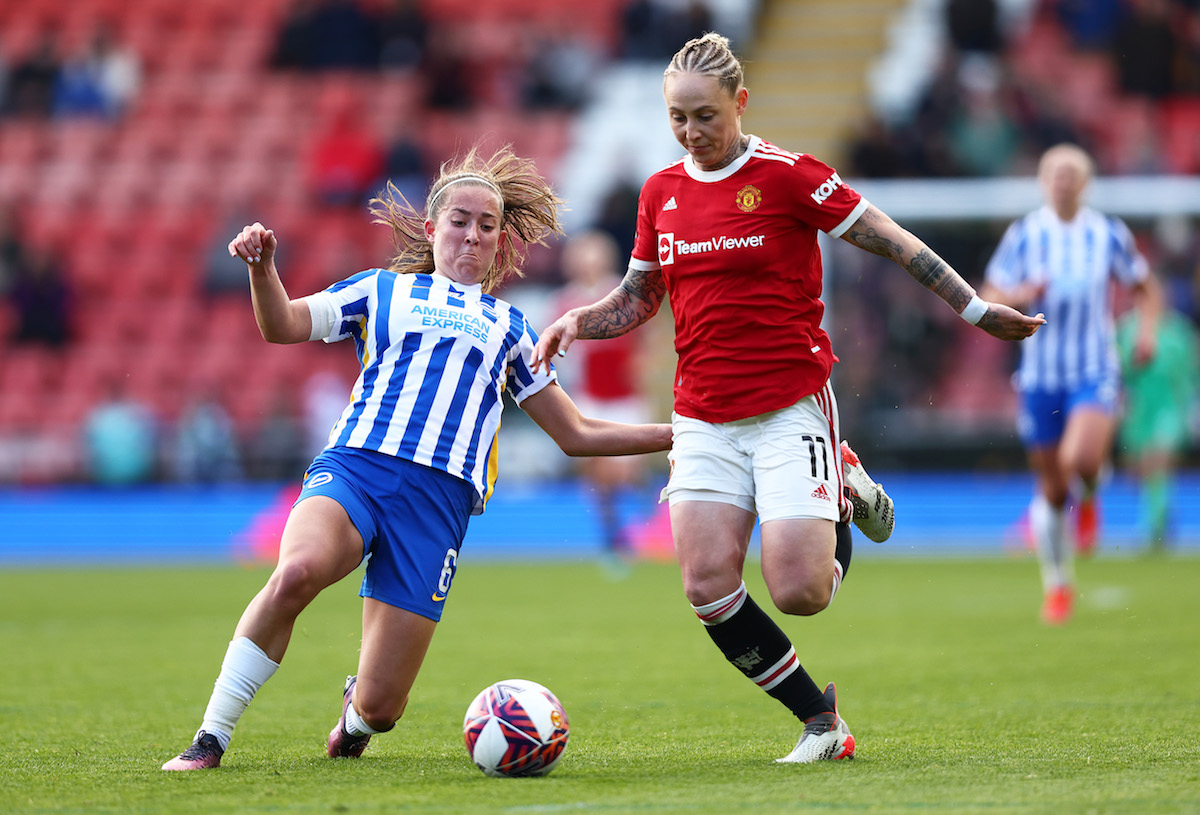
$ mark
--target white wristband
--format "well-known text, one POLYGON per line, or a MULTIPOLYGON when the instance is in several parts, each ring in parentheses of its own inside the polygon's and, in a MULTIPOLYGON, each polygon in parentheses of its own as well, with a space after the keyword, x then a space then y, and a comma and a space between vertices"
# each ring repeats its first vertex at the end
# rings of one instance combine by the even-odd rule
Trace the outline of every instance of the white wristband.
POLYGON ((972 325, 977 325, 980 320, 986 313, 989 305, 976 294, 972 298, 959 315, 968 323, 972 325))

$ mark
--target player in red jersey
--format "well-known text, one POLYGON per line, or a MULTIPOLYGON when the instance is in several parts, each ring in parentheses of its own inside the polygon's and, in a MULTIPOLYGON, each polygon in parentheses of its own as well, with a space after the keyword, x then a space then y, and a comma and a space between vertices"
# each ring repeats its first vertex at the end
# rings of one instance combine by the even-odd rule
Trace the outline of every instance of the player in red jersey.
POLYGON ((600 301, 567 312, 543 332, 533 355, 535 368, 564 353, 575 339, 616 337, 650 319, 668 294, 676 326, 677 365, 671 478, 665 491, 685 593, 712 639, 729 661, 805 723, 797 746, 780 761, 802 763, 853 756, 855 740, 838 714, 833 683, 822 691, 803 669, 787 636, 748 594, 741 574, 756 516, 761 523, 761 569, 773 604, 784 614, 813 615, 828 607, 850 563, 850 520, 879 541, 891 534, 891 502, 839 440, 837 407, 828 377, 835 357, 821 322, 824 311, 818 229, 894 261, 968 321, 1000 339, 1017 340, 1030 336, 1045 320, 979 298, 961 276, 923 243, 848 187, 835 170, 808 155, 790 153, 740 130, 749 96, 740 64, 725 37, 712 33, 686 43, 665 70, 664 93, 670 126, 688 155, 646 180, 640 195, 637 235, 629 269, 621 285, 600 301))

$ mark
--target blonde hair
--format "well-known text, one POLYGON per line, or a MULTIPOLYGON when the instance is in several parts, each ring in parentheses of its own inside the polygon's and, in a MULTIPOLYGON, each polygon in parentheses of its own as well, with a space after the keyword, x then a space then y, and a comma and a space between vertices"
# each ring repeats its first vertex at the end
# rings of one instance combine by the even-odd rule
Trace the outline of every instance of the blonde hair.
POLYGON ((484 292, 491 292, 511 274, 521 276, 527 248, 531 244, 546 245, 547 236, 564 234, 558 217, 564 203, 539 173, 532 161, 515 155, 510 145, 504 145, 489 158, 482 159, 476 144, 462 158, 443 163, 426 199, 424 215, 417 211, 391 182, 369 203, 374 222, 391 227, 397 252, 388 265, 390 270, 401 274, 428 273, 435 270, 433 248, 424 231, 425 220, 436 221, 445 204, 440 194, 450 185, 462 183, 489 189, 497 193, 502 207, 500 228, 508 232, 509 238, 500 248, 492 265, 480 283, 484 292))
POLYGON ((1045 151, 1039 161, 1038 168, 1038 178, 1044 180, 1052 168, 1064 164, 1073 165, 1080 173, 1084 181, 1090 180, 1094 173, 1094 164, 1089 154, 1081 147, 1073 143, 1065 142, 1054 145, 1045 151))
POLYGON ((664 79, 674 73, 693 73, 710 76, 718 80, 718 84, 732 96, 736 94, 743 85, 744 79, 743 67, 733 52, 728 38, 715 32, 708 32, 702 36, 688 41, 674 56, 664 72, 664 79))

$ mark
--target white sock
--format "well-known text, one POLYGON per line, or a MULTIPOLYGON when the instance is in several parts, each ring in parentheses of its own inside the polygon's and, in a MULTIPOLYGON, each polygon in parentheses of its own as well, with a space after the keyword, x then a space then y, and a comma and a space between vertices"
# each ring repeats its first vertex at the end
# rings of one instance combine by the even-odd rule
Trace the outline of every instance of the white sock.
POLYGON ((830 598, 826 608, 832 605, 832 603, 839 589, 843 579, 843 568, 841 564, 835 560, 834 565, 834 574, 833 578, 830 598))
POLYGON ((1071 585, 1073 581, 1073 550, 1066 534, 1063 508, 1052 507, 1043 495, 1037 494, 1030 507, 1030 519, 1035 538, 1044 590, 1048 591, 1054 588, 1071 585))
POLYGON ((735 591, 729 595, 712 602, 698 606, 692 605, 693 610, 705 626, 715 626, 731 618, 745 604, 748 594, 744 580, 735 591))
POLYGON ((278 668, 279 664, 273 661, 255 644, 247 637, 239 637, 230 643, 225 656, 201 725, 201 729, 217 738, 223 750, 227 749, 237 722, 256 693, 278 668))
POLYGON ((345 728, 348 733, 353 736, 375 735, 385 731, 374 729, 363 720, 354 707, 353 702, 346 708, 345 723, 345 728))

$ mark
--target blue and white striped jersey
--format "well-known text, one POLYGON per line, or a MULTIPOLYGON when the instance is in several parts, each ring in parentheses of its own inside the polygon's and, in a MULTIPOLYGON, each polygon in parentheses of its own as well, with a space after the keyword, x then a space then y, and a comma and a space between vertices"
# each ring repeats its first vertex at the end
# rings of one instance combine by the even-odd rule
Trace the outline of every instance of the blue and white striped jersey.
POLYGON ((1042 298, 1029 307, 1029 313, 1044 312, 1047 322, 1034 335, 1021 342, 1021 360, 1014 380, 1021 390, 1070 389, 1091 381, 1116 381, 1118 371, 1110 291, 1110 278, 1128 287, 1145 280, 1150 270, 1125 222, 1084 207, 1071 222, 1065 222, 1047 205, 1010 224, 987 267, 985 280, 1004 290, 1026 283, 1045 283, 1042 298))
POLYGON ((497 437, 503 406, 501 395, 506 388, 518 404, 556 380, 556 373, 533 373, 529 361, 538 337, 521 312, 510 304, 482 292, 480 285, 466 286, 434 274, 399 274, 378 268, 361 272, 305 299, 314 317, 314 333, 328 343, 353 338, 361 366, 349 404, 331 431, 328 447, 351 447, 377 451, 443 471, 472 483, 478 494, 474 515, 481 513, 496 484, 497 437))

